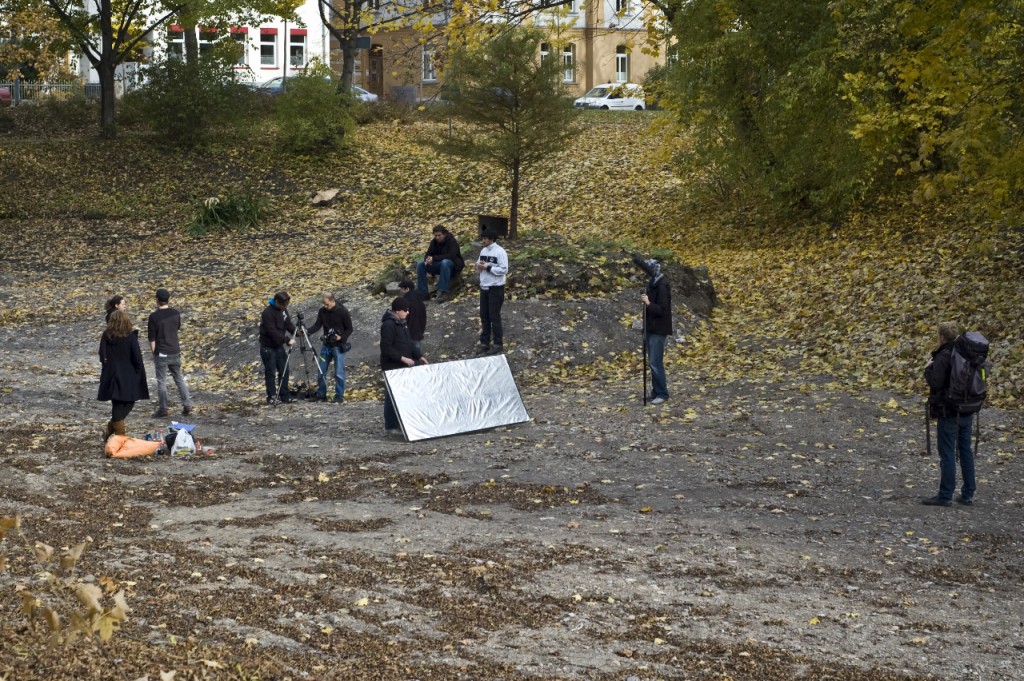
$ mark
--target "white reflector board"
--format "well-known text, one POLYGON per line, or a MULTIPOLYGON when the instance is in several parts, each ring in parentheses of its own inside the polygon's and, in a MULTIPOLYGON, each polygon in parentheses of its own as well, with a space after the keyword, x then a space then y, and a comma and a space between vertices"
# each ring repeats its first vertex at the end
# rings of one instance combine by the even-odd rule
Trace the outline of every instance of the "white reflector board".
POLYGON ((413 441, 441 437, 526 422, 530 419, 505 356, 496 355, 485 357, 385 371, 385 383, 396 409, 406 440, 413 441))

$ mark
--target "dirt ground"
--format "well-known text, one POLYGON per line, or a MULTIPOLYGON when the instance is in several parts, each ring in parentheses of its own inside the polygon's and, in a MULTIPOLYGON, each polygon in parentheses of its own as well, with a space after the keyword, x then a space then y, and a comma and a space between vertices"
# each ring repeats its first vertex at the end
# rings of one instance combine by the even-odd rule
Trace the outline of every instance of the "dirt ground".
MULTIPOLYGON (((379 401, 263 407, 255 375, 252 387, 234 392, 198 392, 197 431, 213 457, 112 461, 100 455, 99 432, 109 407, 95 401, 96 367, 91 343, 58 343, 60 336, 89 337, 84 328, 2 329, 0 515, 23 514, 24 541, 69 546, 91 536, 80 573, 109 592, 124 587, 133 612, 110 648, 52 654, 32 644, 12 588, 36 579, 13 534, 3 543, 10 565, 0 576, 0 679, 152 678, 175 669, 178 678, 345 679, 1018 679, 1024 666, 1024 488, 1021 414, 984 411, 977 506, 929 509, 916 503, 937 487, 936 458, 925 456, 920 400, 882 393, 838 394, 814 382, 705 384, 697 373, 671 377, 672 400, 663 407, 641 407, 636 386, 610 379, 561 389, 536 383, 523 388, 530 424, 414 444, 384 435, 379 401)), ((128 420, 135 434, 157 426, 144 402, 128 420)), ((512 346, 513 366, 525 372, 530 362, 512 346)), ((439 313, 468 317, 467 302, 439 313)))

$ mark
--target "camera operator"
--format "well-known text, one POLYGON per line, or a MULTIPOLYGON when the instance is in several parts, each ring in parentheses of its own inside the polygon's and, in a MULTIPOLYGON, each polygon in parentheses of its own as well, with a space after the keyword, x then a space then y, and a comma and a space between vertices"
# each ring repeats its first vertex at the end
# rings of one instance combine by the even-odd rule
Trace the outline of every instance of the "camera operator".
POLYGON ((286 312, 291 297, 284 291, 280 291, 275 294, 261 314, 259 329, 260 357, 263 363, 268 404, 273 404, 278 394, 282 403, 291 402, 288 381, 288 353, 286 348, 294 345, 296 328, 286 312))
POLYGON ((323 343, 317 360, 319 364, 317 401, 326 401, 327 386, 326 381, 327 369, 333 359, 334 364, 335 388, 334 402, 343 403, 346 377, 345 366, 345 356, 350 346, 348 341, 353 329, 350 313, 343 304, 338 303, 335 294, 325 291, 322 295, 322 306, 318 312, 316 321, 309 331, 309 335, 323 329, 323 343))

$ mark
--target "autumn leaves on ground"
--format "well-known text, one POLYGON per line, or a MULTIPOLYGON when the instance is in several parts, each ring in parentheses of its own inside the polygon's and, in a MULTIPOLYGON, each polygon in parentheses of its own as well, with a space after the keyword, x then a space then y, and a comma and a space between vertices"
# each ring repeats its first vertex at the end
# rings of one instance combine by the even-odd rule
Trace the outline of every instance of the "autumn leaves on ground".
MULTIPOLYGON (((0 544, 0 679, 106 678, 535 678, 568 679, 1011 678, 1024 663, 1020 610, 1022 508, 1020 395, 1024 385, 1022 234, 978 219, 968 198, 923 207, 892 200, 838 222, 784 221, 752 209, 714 208, 695 178, 679 177, 669 163, 655 114, 586 116, 581 137, 525 187, 522 229, 566 237, 563 246, 535 249, 555 267, 574 267, 574 252, 599 252, 596 241, 619 241, 618 250, 669 251, 684 264, 708 266, 721 303, 707 323, 693 324, 667 354, 674 400, 657 410, 638 405, 636 345, 527 366, 517 377, 535 422, 512 429, 408 446, 382 437, 374 372, 356 372, 345 409, 317 405, 265 411, 251 357, 229 364, 224 344, 244 346, 268 293, 284 287, 302 301, 327 288, 357 290, 396 258, 412 260, 438 221, 462 236, 473 233, 476 213, 504 213, 506 192, 489 168, 443 159, 418 141, 443 133, 447 125, 409 118, 362 126, 355 147, 332 158, 288 158, 250 142, 189 154, 157 148, 142 134, 102 143, 76 131, 57 138, 14 130, 0 147, 3 376, 0 516, 22 518, 0 544), (200 409, 197 421, 218 454, 209 460, 106 463, 98 454, 94 346, 103 299, 125 293, 138 322, 158 285, 170 287, 190 321, 183 339, 200 409), (978 507, 924 512, 915 499, 932 493, 938 474, 924 450, 920 373, 938 319, 950 317, 983 331, 993 342, 993 408, 984 412, 978 507), (61 576, 99 587, 111 618, 121 593, 132 611, 109 643, 64 642, 49 650, 46 618, 30 627, 24 609, 51 607, 66 623, 80 602, 43 578, 34 543, 70 550, 88 537, 79 565, 61 576), (196 239, 184 231, 198 202, 240 188, 269 197, 268 216, 256 230, 196 239), (308 206, 311 191, 340 186, 343 199, 327 210, 308 206)), ((621 293, 596 280, 592 291, 550 291, 545 299, 575 297, 581 312, 621 293)), ((546 314, 521 296, 505 308, 546 314)), ((450 309, 471 319, 472 300, 464 298, 450 309)), ((141 405, 132 425, 140 431, 150 424, 141 405)), ((558 328, 575 329, 563 304, 558 328)), ((530 351, 531 335, 510 339, 530 351)))

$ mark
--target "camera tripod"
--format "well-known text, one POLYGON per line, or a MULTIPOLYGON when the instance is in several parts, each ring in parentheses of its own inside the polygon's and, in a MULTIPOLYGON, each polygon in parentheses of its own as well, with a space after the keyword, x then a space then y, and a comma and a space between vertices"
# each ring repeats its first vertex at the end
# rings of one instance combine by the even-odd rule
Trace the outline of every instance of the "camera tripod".
MULTIPOLYGON (((303 361, 303 368, 305 381, 300 386, 299 390, 300 396, 308 398, 311 394, 315 394, 315 390, 311 385, 307 353, 312 352, 317 370, 318 377, 326 382, 326 376, 304 322, 304 314, 300 311, 297 316, 298 320, 294 337, 298 342, 303 361), (301 395, 304 389, 305 394, 301 395)), ((288 370, 291 355, 294 345, 289 346, 284 372, 281 377, 282 382, 279 386, 278 395, 283 385, 284 377, 288 375, 288 370)))

